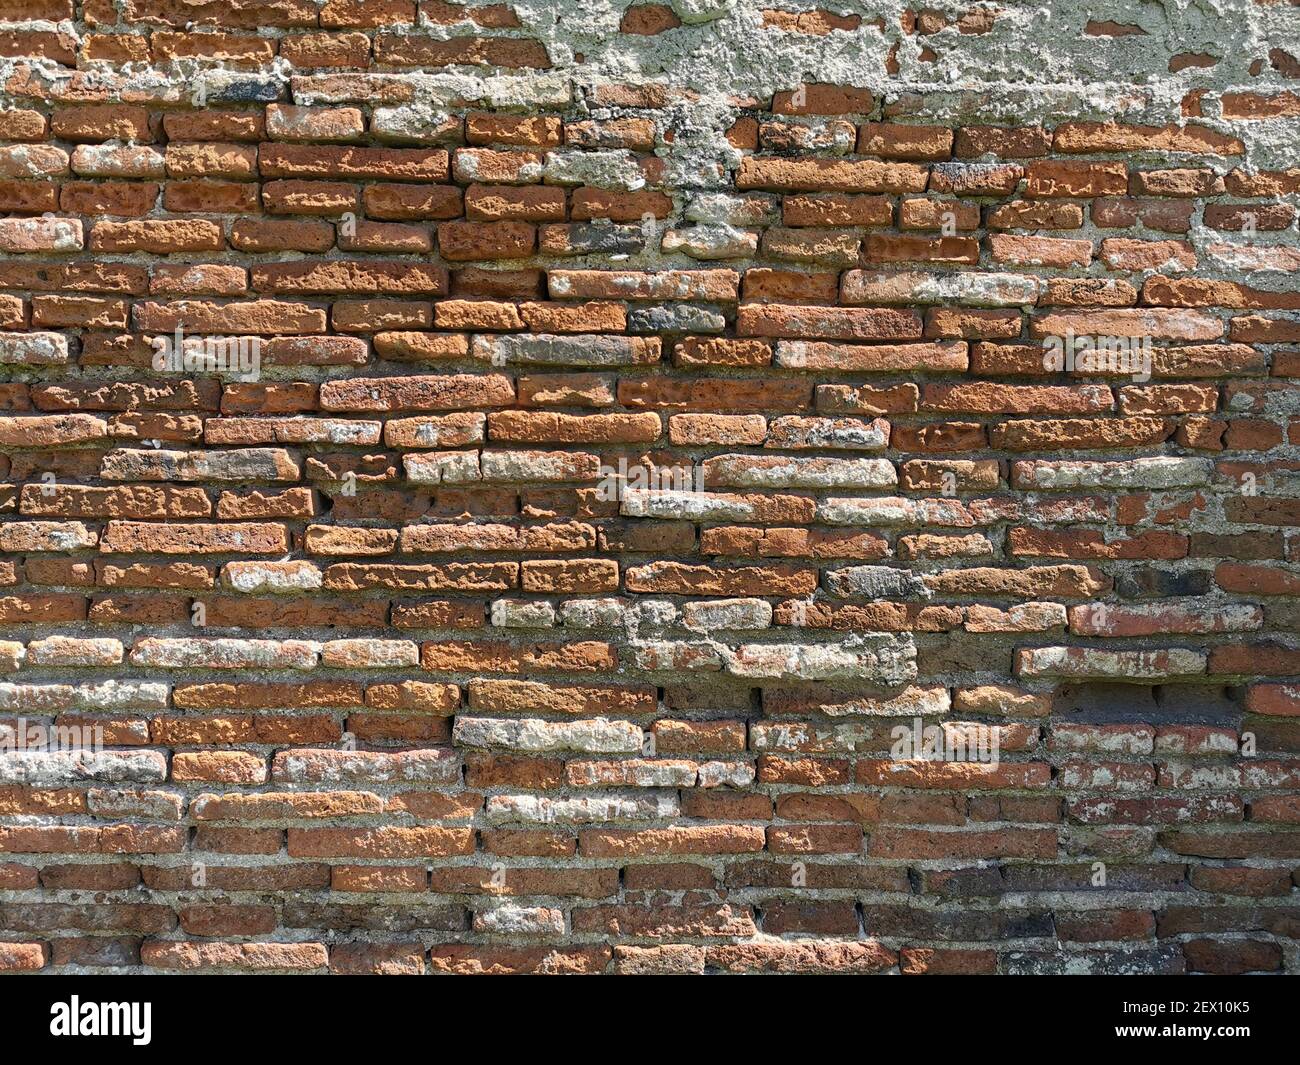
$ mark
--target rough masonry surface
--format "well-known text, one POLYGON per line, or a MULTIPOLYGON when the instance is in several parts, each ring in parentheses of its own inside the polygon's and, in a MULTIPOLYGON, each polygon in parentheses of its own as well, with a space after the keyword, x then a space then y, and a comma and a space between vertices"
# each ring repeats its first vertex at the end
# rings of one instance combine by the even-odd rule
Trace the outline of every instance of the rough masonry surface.
POLYGON ((1293 1, 878 4, 808 0, 534 0, 476 6, 429 0, 0 0, 0 970, 350 973, 1268 973, 1300 971, 1300 398, 1300 9, 1293 1))

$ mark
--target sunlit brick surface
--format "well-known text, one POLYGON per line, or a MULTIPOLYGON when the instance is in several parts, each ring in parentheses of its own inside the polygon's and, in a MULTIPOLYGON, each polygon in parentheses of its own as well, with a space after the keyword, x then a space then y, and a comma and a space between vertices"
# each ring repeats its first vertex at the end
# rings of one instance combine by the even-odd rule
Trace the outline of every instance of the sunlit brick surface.
POLYGON ((1300 659, 1298 463, 1300 42, 1293 6, 1233 3, 1212 18, 1176 4, 1105 15, 1078 6, 764 7, 758 0, 473 6, 404 0, 0 0, 0 910, 0 970, 475 972, 1268 972, 1300 969, 1300 659))

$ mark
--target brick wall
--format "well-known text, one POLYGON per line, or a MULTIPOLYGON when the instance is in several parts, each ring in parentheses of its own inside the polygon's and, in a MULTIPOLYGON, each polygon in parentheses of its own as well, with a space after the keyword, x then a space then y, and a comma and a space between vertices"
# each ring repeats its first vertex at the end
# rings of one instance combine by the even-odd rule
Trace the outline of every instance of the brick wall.
POLYGON ((1246 972, 1299 968, 1300 758, 1298 286, 1298 15, 1285 5, 1004 8, 733 3, 460 5, 398 0, 0 0, 0 623, 0 969, 249 970, 360 972, 1246 972))

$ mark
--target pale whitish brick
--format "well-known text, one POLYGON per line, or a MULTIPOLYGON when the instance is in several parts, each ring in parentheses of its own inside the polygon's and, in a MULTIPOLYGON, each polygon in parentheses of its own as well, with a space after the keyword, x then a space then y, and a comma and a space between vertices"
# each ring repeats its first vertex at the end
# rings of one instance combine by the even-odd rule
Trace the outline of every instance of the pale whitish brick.
POLYGON ((222 451, 178 451, 119 449, 106 454, 101 463, 100 476, 110 480, 188 481, 298 481, 301 473, 298 461, 286 450, 275 448, 245 448, 222 451))
POLYGON ((67 363, 69 356, 67 338, 61 334, 48 332, 0 333, 0 364, 33 365, 57 365, 67 363))
POLYGON ((1113 766, 1088 762, 1071 762, 1058 766, 1056 779, 1059 787, 1071 790, 1099 790, 1130 793, 1148 791, 1154 783, 1155 771, 1150 765, 1139 771, 1130 770, 1126 772, 1117 771, 1113 766))
POLYGON ((771 626, 773 611, 771 603, 761 599, 747 598, 684 603, 682 609, 683 624, 687 627, 705 631, 762 629, 771 626))
POLYGON ((896 694, 852 694, 828 693, 816 704, 817 713, 832 717, 878 716, 883 717, 923 717, 949 713, 952 703, 947 687, 931 687, 911 686, 896 694))
POLYGON ((120 640, 109 638, 82 638, 63 636, 53 636, 28 643, 28 664, 33 665, 95 666, 108 666, 122 663, 125 648, 120 640))
POLYGON ((614 761, 571 761, 566 764, 565 771, 570 785, 584 788, 618 786, 644 788, 693 787, 697 778, 697 762, 685 759, 654 758, 650 759, 622 759, 614 761))
POLYGON ((915 522, 915 506, 913 500, 900 497, 854 498, 840 498, 832 497, 817 502, 815 519, 818 523, 833 525, 909 525, 915 522))
POLYGON ((631 600, 613 597, 567 600, 560 604, 561 623, 565 628, 583 629, 636 628, 641 625, 667 626, 676 623, 678 612, 676 606, 667 600, 631 600))
POLYGON ((751 522, 757 521, 762 501, 729 494, 688 491, 625 488, 622 493, 619 512, 628 517, 658 518, 697 521, 728 521, 751 522))
POLYGON ((1205 674, 1209 655, 1203 651, 1181 648, 1146 650, 1114 650, 1103 648, 1068 646, 1051 646, 1019 650, 1015 671, 1022 676, 1034 676, 1079 678, 1153 680, 1205 674))
POLYGON ((827 727, 803 722, 755 722, 750 729, 750 748, 754 751, 784 751, 808 753, 848 753, 883 750, 887 744, 881 737, 879 724, 861 722, 838 724, 827 727))
POLYGON ((556 270, 549 271, 547 277, 549 291, 553 298, 577 298, 593 294, 592 281, 599 277, 598 291, 602 293, 611 289, 627 300, 716 300, 720 289, 734 294, 739 288, 739 276, 735 271, 723 269, 697 269, 660 272, 640 271, 578 271, 556 270))
POLYGON ((186 801, 182 795, 153 789, 146 790, 107 788, 92 788, 87 791, 87 805, 91 813, 99 817, 122 818, 144 818, 156 821, 180 821, 186 801))
POLYGON ((780 202, 778 197, 760 193, 741 195, 719 192, 693 194, 687 202, 684 215, 688 221, 706 223, 720 223, 735 226, 771 225, 780 221, 780 202))
POLYGON ((708 261, 752 257, 758 249, 758 235, 755 231, 739 229, 725 224, 700 224, 682 229, 665 231, 661 241, 662 251, 667 254, 678 252, 695 259, 708 261))
MULTIPOLYGON (((1012 738, 1023 739, 1024 729, 1019 725, 990 725, 979 722, 961 721, 944 721, 937 724, 944 737, 945 749, 951 751, 973 751, 985 749, 990 745, 990 737, 995 738, 997 750, 1005 748, 1012 738)), ((925 751, 924 736, 915 750, 925 751)), ((891 729, 891 749, 896 738, 891 729)), ((913 742, 917 735, 913 727, 913 742)))
POLYGON ((966 271, 956 273, 892 272, 849 270, 842 277, 842 300, 849 304, 959 304, 968 306, 1001 307, 1032 305, 1037 302, 1043 283, 1041 279, 1016 274, 966 271))
MULTIPOLYGON (((1161 767, 1162 785, 1183 790, 1207 790, 1228 791, 1239 790, 1248 785, 1243 780, 1243 765, 1208 765, 1201 763, 1190 763, 1162 762, 1161 767)), ((1277 786, 1264 780, 1258 785, 1264 787, 1277 786)), ((1236 754, 1235 743, 1231 749, 1221 753, 1236 754)))
POLYGON ((26 649, 22 642, 2 640, 0 644, 0 670, 11 671, 19 669, 25 660, 26 654, 26 649))
POLYGON ((556 611, 553 604, 543 601, 525 601, 498 599, 491 603, 489 614, 489 622, 493 627, 530 629, 555 627, 556 622, 556 611))
MULTIPOLYGON (((1220 790, 1233 788, 1232 781, 1234 774, 1238 782, 1234 787, 1251 791, 1290 788, 1294 787, 1295 771, 1293 763, 1279 760, 1253 761, 1249 758, 1232 767, 1220 766, 1213 782, 1195 785, 1220 790)), ((1203 763, 1195 767, 1176 763, 1165 763, 1173 782, 1171 786, 1182 788, 1184 776, 1191 779, 1202 779, 1206 768, 1203 763)))
POLYGON ((1207 458, 1159 456, 1117 461, 1038 461, 1013 463, 1013 479, 1018 486, 1050 490, 1085 489, 1166 489, 1180 487, 1196 487, 1208 484, 1213 473, 1213 460, 1207 458))
POLYGON ((300 560, 284 561, 234 561, 224 564, 221 573, 223 584, 233 590, 245 593, 268 594, 280 594, 315 591, 322 587, 322 574, 318 567, 312 563, 300 560))
POLYGON ((930 594, 921 578, 911 571, 884 566, 863 566, 844 567, 843 569, 825 572, 823 579, 826 589, 837 596, 873 599, 886 599, 927 598, 930 594))
POLYGON ((771 420, 764 446, 770 448, 856 450, 882 450, 888 445, 890 430, 889 423, 883 419, 832 418, 785 416, 771 420))
MULTIPOLYGON (((749 730, 749 747, 754 752, 803 750, 816 737, 822 739, 816 749, 826 749, 825 744, 827 738, 831 736, 832 730, 825 727, 817 727, 805 722, 779 722, 773 723, 757 721, 751 724, 749 730)), ((856 726, 860 732, 863 726, 856 726)))
POLYGON ((563 149, 548 152, 545 157, 543 174, 546 184, 567 185, 583 185, 595 188, 626 191, 634 191, 645 186, 645 179, 637 158, 632 152, 623 149, 590 151, 574 149, 563 149))
POLYGON ((73 551, 94 547, 98 542, 98 534, 83 523, 75 521, 62 522, 54 521, 30 521, 26 522, 11 522, 0 525, 0 552, 52 552, 73 551))
POLYGON ((514 365, 596 367, 631 366, 656 361, 660 352, 659 338, 650 338, 607 335, 583 335, 526 334, 522 335, 476 336, 471 344, 471 355, 475 358, 488 361, 497 366, 514 365))
POLYGON ((460 758, 454 751, 444 749, 424 749, 394 753, 330 750, 326 749, 298 749, 277 752, 272 759, 271 775, 275 782, 293 784, 321 784, 458 783, 460 779, 460 758))
POLYGON ((419 665, 419 646, 412 641, 368 639, 342 639, 329 641, 321 644, 321 664, 328 667, 341 668, 380 668, 413 667, 419 665))
POLYGON ((403 463, 408 481, 415 484, 463 484, 481 480, 479 453, 475 451, 410 453, 403 456, 403 463))
POLYGON ((1300 249, 1275 246, 1255 247, 1233 244, 1212 244, 1206 249, 1211 263, 1219 270, 1240 270, 1246 272, 1264 272, 1275 271, 1285 273, 1300 272, 1300 249))
POLYGON ((484 451, 480 458, 480 466, 484 480, 514 482, 590 481, 595 479, 599 468, 599 459, 596 455, 578 452, 510 451, 484 451))
POLYGON ((434 98, 452 101, 473 101, 493 108, 532 111, 548 111, 563 110, 573 100, 573 83, 568 70, 552 71, 529 71, 526 75, 506 74, 469 78, 462 75, 456 77, 442 95, 434 98))
POLYGON ((51 713, 68 710, 162 709, 166 707, 170 688, 166 683, 132 680, 104 680, 78 684, 0 683, 0 709, 33 713, 51 713))
POLYGON ((163 178, 166 171, 164 155, 155 149, 147 146, 124 146, 109 144, 78 145, 71 155, 71 169, 79 175, 86 177, 115 178, 163 178))
POLYGON ((677 607, 668 600, 647 599, 637 603, 637 620, 639 624, 660 627, 676 624, 679 614, 677 607))
POLYGON ((852 498, 830 497, 818 503, 816 511, 816 522, 835 525, 887 525, 968 527, 976 523, 972 513, 975 503, 956 499, 931 498, 913 499, 900 497, 852 498))
POLYGON ((99 782, 160 783, 167 777, 167 760, 161 752, 146 750, 120 751, 100 751, 78 750, 45 752, 27 751, 11 751, 0 754, 0 784, 51 787, 71 786, 93 781, 99 782))
POLYGON ((1148 755, 1154 752, 1155 729, 1151 726, 1143 725, 1102 727, 1086 725, 1054 724, 1051 729, 1050 742, 1052 748, 1067 751, 1086 751, 1113 754, 1136 755, 1148 755))
POLYGON ((910 635, 871 634, 840 644, 749 644, 738 647, 727 663, 727 671, 736 676, 759 679, 830 680, 851 678, 891 685, 904 684, 916 677, 916 647, 910 635))
POLYGON ((728 787, 746 787, 752 784, 756 778, 755 766, 747 762, 731 761, 709 761, 698 765, 698 785, 703 788, 728 787))
POLYGON ((460 747, 499 748, 522 751, 554 751, 571 750, 598 753, 636 753, 641 750, 642 730, 633 723, 602 718, 558 723, 532 720, 526 721, 460 717, 455 722, 452 741, 460 747))
POLYGON ((698 642, 663 640, 639 642, 630 648, 633 664, 639 669, 656 672, 674 671, 692 672, 721 670, 724 660, 719 649, 711 644, 698 642))
POLYGON ((884 459, 848 459, 813 457, 791 457, 740 455, 723 455, 704 461, 704 476, 708 484, 753 488, 877 488, 897 485, 897 473, 892 462, 884 459))
POLYGON ((0 219, 0 251, 7 252, 43 251, 50 252, 68 252, 81 250, 84 246, 84 236, 81 219, 41 217, 0 219))
POLYGON ((459 138, 461 123, 459 118, 444 111, 437 110, 425 104, 417 104, 375 108, 371 115, 370 132, 377 139, 398 143, 427 144, 454 144, 459 138))
POLYGON ((1239 749, 1237 733, 1231 728, 1209 730, 1203 734, 1198 730, 1193 730, 1193 734, 1189 736, 1188 730, 1176 728, 1156 733, 1153 751, 1163 754, 1209 756, 1215 755, 1236 754, 1239 749))
POLYGON ((521 906, 507 903, 474 912, 472 919, 472 930, 479 933, 525 936, 559 936, 565 934, 565 920, 563 911, 554 908, 521 906))
POLYGON ((680 816, 680 803, 676 792, 627 792, 603 791, 596 795, 554 796, 535 794, 509 794, 488 796, 485 812, 487 819, 494 823, 524 822, 539 823, 597 824, 605 822, 653 820, 680 816))
POLYGON ((195 637, 191 638, 145 638, 136 643, 129 658, 133 664, 166 668, 185 668, 194 667, 228 669, 263 668, 308 670, 316 667, 320 646, 318 642, 299 640, 273 640, 195 637))
POLYGON ((563 626, 577 629, 605 629, 621 627, 636 608, 634 601, 620 598, 606 597, 608 598, 568 600, 562 602, 559 607, 560 622, 563 626))

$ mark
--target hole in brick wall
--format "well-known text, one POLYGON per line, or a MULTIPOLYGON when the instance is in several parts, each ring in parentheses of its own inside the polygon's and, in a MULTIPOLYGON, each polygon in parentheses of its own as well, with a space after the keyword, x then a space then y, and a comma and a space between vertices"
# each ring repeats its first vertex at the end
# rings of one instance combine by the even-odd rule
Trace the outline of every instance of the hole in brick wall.
POLYGON ((1102 682, 1064 686, 1056 692, 1053 701, 1053 713, 1081 723, 1097 724, 1137 722, 1158 724, 1171 723, 1236 726, 1242 714, 1239 690, 1219 685, 1174 684, 1153 686, 1119 683, 1102 682))
POLYGON ((1242 714, 1241 689, 1216 685, 1170 685, 1159 686, 1154 689, 1161 716, 1159 720, 1164 721, 1237 727, 1242 714))

